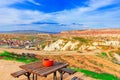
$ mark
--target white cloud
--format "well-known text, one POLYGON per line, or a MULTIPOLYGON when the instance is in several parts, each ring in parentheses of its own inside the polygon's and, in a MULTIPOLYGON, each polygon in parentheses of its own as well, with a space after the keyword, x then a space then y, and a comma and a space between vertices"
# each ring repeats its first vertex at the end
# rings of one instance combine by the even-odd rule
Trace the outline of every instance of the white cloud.
MULTIPOLYGON (((4 1, 0 1, 0 25, 4 25, 2 26, 8 25, 12 26, 13 25, 15 26, 17 24, 30 24, 34 22, 42 21, 46 21, 47 22, 52 21, 57 22, 61 24, 66 24, 69 26, 61 26, 61 28, 63 28, 68 29, 66 28, 75 29, 81 29, 81 27, 83 28, 87 27, 85 28, 91 27, 91 28, 95 26, 111 26, 111 25, 119 27, 120 25, 119 20, 120 22, 120 16, 118 16, 120 12, 120 9, 118 8, 110 10, 102 11, 97 11, 98 8, 105 7, 105 6, 114 4, 117 2, 114 0, 89 0, 89 2, 87 2, 88 6, 89 7, 81 7, 74 9, 70 10, 66 10, 58 12, 48 13, 44 13, 39 11, 25 10, 20 10, 12 8, 6 7, 9 5, 14 4, 19 2, 23 2, 26 0, 10 0, 12 1, 6 0, 2 0, 4 1), (77 23, 84 24, 84 25, 80 27, 79 25, 69 25, 72 23, 77 23)), ((28 0, 32 3, 36 5, 42 5, 32 0, 28 0)), ((31 28, 32 29, 34 27, 28 27, 27 25, 27 28, 31 28)), ((38 25, 37 28, 35 29, 38 29, 38 25)), ((47 26, 49 26, 48 24, 47 26)), ((16 28, 18 28, 17 26, 16 28)), ((44 28, 43 26, 42 28, 44 28)))
POLYGON ((33 22, 42 21, 50 18, 51 15, 45 14, 41 12, 37 11, 23 10, 19 10, 11 8, 0 8, 0 17, 1 19, 0 24, 31 24, 33 22))
MULTIPOLYGON (((68 11, 57 12, 56 15, 56 17, 54 19, 59 22, 62 23, 67 23, 69 24, 73 22, 85 24, 87 26, 92 27, 92 25, 96 25, 96 27, 99 25, 104 24, 104 26, 109 26, 111 25, 116 26, 120 25, 120 23, 119 23, 116 22, 120 21, 114 16, 119 15, 120 11, 120 9, 118 8, 109 10, 101 11, 97 11, 98 8, 104 7, 106 6, 115 4, 116 2, 113 1, 115 0, 90 0, 88 6, 89 7, 82 7, 68 11), (114 23, 118 23, 117 24, 116 24, 114 23)), ((120 16, 118 17, 119 19, 120 17, 120 16)))
POLYGON ((0 7, 6 7, 15 3, 21 3, 25 1, 26 0, 0 0, 0 7))
POLYGON ((30 2, 36 5, 40 6, 41 4, 33 0, 27 0, 30 2))
POLYGON ((112 4, 116 3, 115 2, 114 0, 90 0, 88 3, 89 7, 93 8, 94 9, 95 9, 106 6, 112 4))

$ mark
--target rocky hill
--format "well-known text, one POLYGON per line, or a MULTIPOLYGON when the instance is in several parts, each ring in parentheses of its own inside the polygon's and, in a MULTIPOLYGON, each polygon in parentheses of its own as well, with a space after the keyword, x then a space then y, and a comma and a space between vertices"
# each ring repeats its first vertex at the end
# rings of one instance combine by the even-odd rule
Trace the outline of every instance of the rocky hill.
POLYGON ((120 41, 118 40, 113 40, 105 41, 107 40, 100 41, 96 41, 91 38, 92 39, 88 39, 81 37, 74 37, 70 39, 68 38, 64 39, 66 38, 62 39, 62 38, 57 40, 57 41, 50 43, 48 45, 47 44, 43 50, 48 51, 78 51, 82 52, 87 51, 93 51, 98 49, 101 50, 108 50, 112 48, 112 49, 119 48, 120 46, 120 41))
POLYGON ((14 30, 12 31, 0 31, 0 34, 10 33, 17 34, 15 33, 20 34, 55 34, 59 32, 48 32, 44 31, 32 30, 14 30))
POLYGON ((55 35, 58 36, 56 35, 61 36, 102 36, 103 34, 103 36, 107 35, 108 36, 115 35, 120 36, 120 29, 93 29, 91 30, 77 30, 67 31, 63 31, 59 34, 55 35))

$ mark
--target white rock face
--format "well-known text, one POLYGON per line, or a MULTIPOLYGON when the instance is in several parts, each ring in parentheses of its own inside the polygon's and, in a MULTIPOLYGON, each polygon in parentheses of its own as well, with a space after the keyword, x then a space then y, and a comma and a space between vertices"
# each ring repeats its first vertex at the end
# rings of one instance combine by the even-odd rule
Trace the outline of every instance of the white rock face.
POLYGON ((115 53, 114 52, 114 57, 118 60, 116 61, 120 61, 120 55, 119 55, 115 53))
POLYGON ((119 47, 120 45, 120 41, 107 41, 103 42, 94 42, 93 45, 95 46, 100 45, 111 46, 115 46, 119 47))
POLYGON ((68 41, 65 45, 64 40, 59 40, 45 47, 44 50, 47 51, 61 50, 65 51, 66 50, 74 50, 77 46, 78 43, 79 45, 79 42, 74 42, 74 43, 70 41, 68 41))
POLYGON ((78 49, 82 51, 85 49, 87 48, 85 47, 87 46, 83 45, 78 49))
POLYGON ((45 46, 46 47, 42 50, 49 51, 61 50, 64 51, 69 50, 73 50, 77 49, 82 51, 83 50, 94 50, 98 48, 95 46, 102 45, 107 46, 111 46, 120 47, 120 41, 109 41, 97 42, 93 42, 93 44, 88 46, 88 45, 81 44, 83 45, 80 46, 76 46, 81 43, 79 41, 73 42, 69 40, 69 42, 68 40, 66 44, 66 41, 62 40, 64 39, 60 39, 55 42, 49 45, 45 46))
POLYGON ((66 51, 64 50, 68 50, 69 47, 70 50, 74 50, 76 47, 78 43, 79 45, 79 42, 72 43, 70 40, 61 50, 66 51))
POLYGON ((104 45, 111 46, 120 46, 120 41, 105 41, 104 45))
POLYGON ((94 46, 90 46, 86 49, 91 50, 95 50, 97 48, 94 46))
POLYGON ((47 51, 60 50, 61 48, 60 44, 61 46, 63 44, 63 40, 59 39, 61 40, 58 40, 55 42, 45 47, 43 50, 47 51))
POLYGON ((95 46, 102 45, 98 42, 93 42, 92 44, 95 46))

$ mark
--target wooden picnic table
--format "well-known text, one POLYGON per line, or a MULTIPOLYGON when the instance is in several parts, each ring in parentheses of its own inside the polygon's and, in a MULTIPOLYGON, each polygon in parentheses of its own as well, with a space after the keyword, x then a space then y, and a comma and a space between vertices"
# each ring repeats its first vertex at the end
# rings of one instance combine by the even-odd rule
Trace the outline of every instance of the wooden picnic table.
POLYGON ((21 68, 28 72, 26 75, 27 75, 28 79, 29 80, 30 80, 30 75, 33 74, 33 76, 32 80, 36 79, 37 80, 37 75, 40 76, 45 77, 50 74, 53 73, 53 80, 57 80, 56 73, 58 70, 60 74, 60 80, 63 80, 63 73, 59 70, 68 66, 68 63, 58 62, 54 62, 53 66, 47 67, 43 66, 42 62, 40 60, 39 62, 29 63, 31 64, 21 65, 20 68, 21 68), (34 75, 35 73, 36 77, 34 75))

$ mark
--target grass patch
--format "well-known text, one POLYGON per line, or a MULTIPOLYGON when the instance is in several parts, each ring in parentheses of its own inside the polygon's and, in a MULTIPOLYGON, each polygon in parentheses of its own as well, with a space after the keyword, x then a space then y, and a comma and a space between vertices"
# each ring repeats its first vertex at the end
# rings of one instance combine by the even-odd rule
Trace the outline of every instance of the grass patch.
POLYGON ((73 37, 74 40, 77 40, 83 43, 88 43, 89 41, 90 40, 80 37, 73 37))
POLYGON ((99 55, 99 52, 96 56, 103 58, 108 58, 108 56, 106 52, 101 52, 99 55))
POLYGON ((89 76, 98 80, 120 80, 120 78, 117 78, 116 76, 106 73, 99 73, 87 70, 83 69, 75 68, 71 68, 74 70, 78 72, 82 72, 83 73, 87 76, 89 76))
POLYGON ((108 57, 106 53, 107 52, 102 52, 101 55, 103 57, 108 57))
POLYGON ((117 54, 120 55, 120 50, 118 50, 114 52, 117 54))
POLYGON ((5 53, 0 53, 0 57, 5 57, 1 59, 8 60, 12 60, 20 62, 28 63, 37 61, 37 58, 33 57, 30 57, 16 54, 11 54, 10 52, 6 51, 3 52, 5 53))

